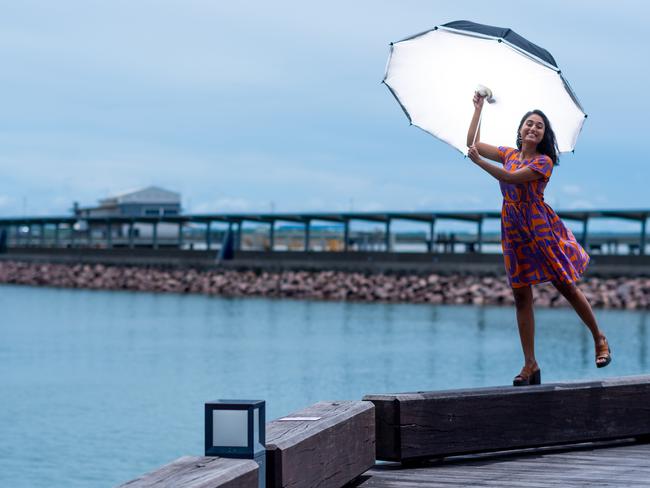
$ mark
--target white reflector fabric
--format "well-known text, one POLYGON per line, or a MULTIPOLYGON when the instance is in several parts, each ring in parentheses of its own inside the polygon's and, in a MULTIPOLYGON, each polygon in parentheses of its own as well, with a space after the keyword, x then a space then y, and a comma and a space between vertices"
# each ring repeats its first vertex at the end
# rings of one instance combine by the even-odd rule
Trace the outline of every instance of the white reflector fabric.
POLYGON ((481 127, 481 141, 494 145, 516 146, 516 131, 522 116, 530 110, 539 109, 546 114, 556 135, 560 152, 573 151, 586 116, 572 95, 559 71, 507 43, 496 39, 438 28, 421 35, 392 44, 384 81, 403 108, 412 123, 466 154, 467 150, 466 142, 467 132, 474 110, 472 102, 473 93, 479 84, 491 88, 495 100, 493 104, 484 103, 481 127))

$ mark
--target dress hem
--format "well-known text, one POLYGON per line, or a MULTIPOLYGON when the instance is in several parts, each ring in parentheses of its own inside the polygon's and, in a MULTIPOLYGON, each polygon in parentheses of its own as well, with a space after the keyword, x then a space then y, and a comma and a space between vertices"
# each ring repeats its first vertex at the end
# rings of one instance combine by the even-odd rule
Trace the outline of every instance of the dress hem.
POLYGON ((537 280, 527 283, 525 283, 514 285, 510 283, 510 287, 513 288, 521 288, 534 285, 546 283, 550 283, 554 281, 557 281, 562 283, 569 284, 575 283, 581 279, 583 277, 580 277, 573 281, 555 280, 551 279, 547 279, 537 280))
POLYGON ((583 276, 586 271, 588 265, 590 261, 590 257, 587 255, 586 261, 582 270, 576 272, 577 277, 573 280, 569 280, 559 279, 555 280, 551 278, 536 279, 526 283, 519 283, 515 285, 512 284, 508 278, 508 281, 511 288, 522 288, 528 286, 551 282, 556 281, 567 284, 577 283, 583 276))

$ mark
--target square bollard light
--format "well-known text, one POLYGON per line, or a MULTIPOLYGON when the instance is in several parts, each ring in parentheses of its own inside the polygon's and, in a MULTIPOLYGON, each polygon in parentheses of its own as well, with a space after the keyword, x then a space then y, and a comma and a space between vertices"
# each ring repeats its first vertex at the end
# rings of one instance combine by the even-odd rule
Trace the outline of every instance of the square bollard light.
POLYGON ((205 455, 230 458, 249 459, 255 460, 259 466, 259 487, 264 488, 266 475, 265 470, 265 460, 266 456, 265 443, 265 400, 217 400, 205 403, 205 455))

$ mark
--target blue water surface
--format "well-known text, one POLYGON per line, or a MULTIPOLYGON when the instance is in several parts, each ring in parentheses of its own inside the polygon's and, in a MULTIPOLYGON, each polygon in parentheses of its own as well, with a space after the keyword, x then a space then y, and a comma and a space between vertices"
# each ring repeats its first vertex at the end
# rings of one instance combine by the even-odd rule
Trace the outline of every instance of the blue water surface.
MULTIPOLYGON (((203 402, 221 398, 250 398, 267 400, 267 418, 280 417, 320 400, 361 399, 364 394, 442 389, 509 384, 523 364, 513 308, 504 307, 448 306, 327 302, 249 298, 220 298, 201 296, 0 286, 0 487, 108 487, 125 482, 183 455, 203 455, 203 402)), ((596 311, 612 345, 614 361, 607 369, 595 369, 592 337, 571 309, 537 309, 537 352, 544 382, 648 373, 650 334, 646 312, 622 311, 596 311)))

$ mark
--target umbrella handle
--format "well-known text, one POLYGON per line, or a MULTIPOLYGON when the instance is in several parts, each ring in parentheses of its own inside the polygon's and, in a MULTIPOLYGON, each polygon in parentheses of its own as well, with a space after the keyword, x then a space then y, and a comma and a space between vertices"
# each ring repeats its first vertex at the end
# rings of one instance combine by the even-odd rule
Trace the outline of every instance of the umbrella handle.
POLYGON ((479 118, 475 131, 472 143, 473 146, 475 144, 478 132, 480 128, 480 126, 482 119, 482 109, 481 112, 479 116, 479 118))

